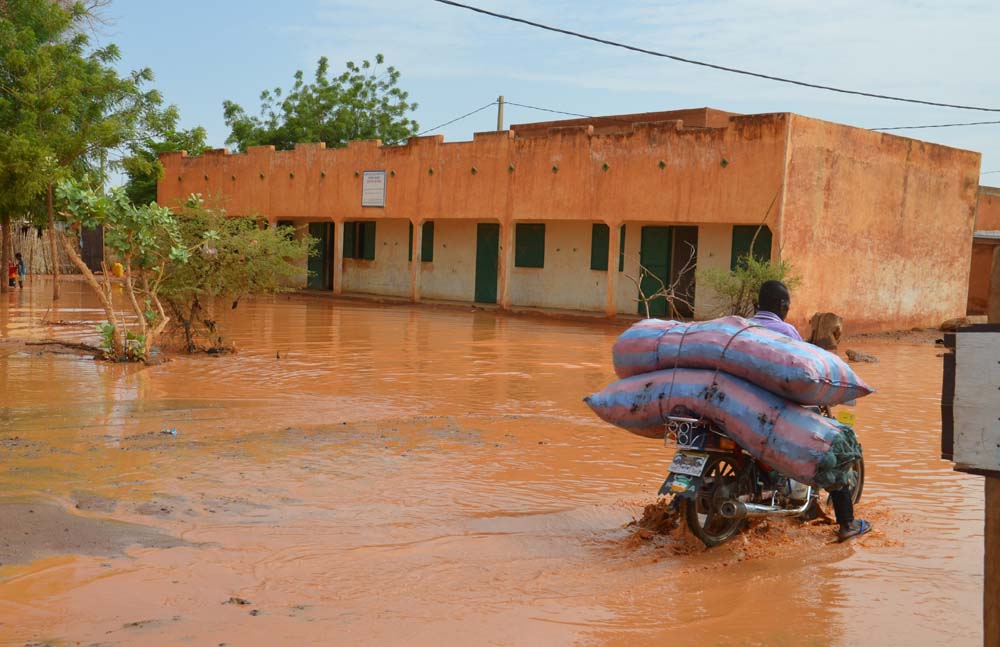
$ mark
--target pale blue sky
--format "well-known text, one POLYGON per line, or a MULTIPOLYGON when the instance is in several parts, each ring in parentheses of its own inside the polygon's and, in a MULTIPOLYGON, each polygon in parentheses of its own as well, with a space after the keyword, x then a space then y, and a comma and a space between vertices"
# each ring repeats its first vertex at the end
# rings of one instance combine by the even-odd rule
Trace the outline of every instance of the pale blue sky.
MULTIPOLYGON (((403 73, 400 85, 420 104, 415 116, 424 130, 488 103, 502 93, 509 101, 586 114, 609 114, 707 106, 743 113, 788 111, 863 127, 875 127, 1000 120, 1000 113, 937 108, 847 96, 743 77, 642 55, 502 21, 425 0, 210 0, 155 3, 144 0, 117 0, 107 8, 102 40, 116 42, 123 52, 122 69, 150 66, 166 99, 180 108, 183 126, 205 125, 211 145, 222 146, 228 134, 222 115, 222 101, 231 98, 256 113, 261 89, 289 85, 295 70, 312 71, 319 56, 328 56, 333 70, 380 52, 403 73)), ((466 0, 469 4, 690 58, 829 85, 937 101, 1000 108, 996 66, 1000 58, 1000 4, 994 0, 915 1, 783 0, 688 2, 673 0, 622 0, 612 3, 589 0, 466 0)), ((908 136, 983 152, 983 172, 1000 171, 1000 124, 903 132, 908 136)), ((463 140, 496 126, 494 108, 439 130, 449 140, 463 140)), ((554 115, 508 106, 506 124, 553 119, 554 115)), ((1000 185, 1000 172, 983 176, 982 184, 1000 185)))

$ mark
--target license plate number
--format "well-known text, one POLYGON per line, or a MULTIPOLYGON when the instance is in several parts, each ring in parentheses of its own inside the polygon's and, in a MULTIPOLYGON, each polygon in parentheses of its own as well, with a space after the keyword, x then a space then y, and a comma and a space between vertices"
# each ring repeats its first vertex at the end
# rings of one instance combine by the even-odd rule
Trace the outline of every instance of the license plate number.
POLYGON ((678 452, 674 457, 669 469, 670 473, 682 474, 692 476, 701 476, 703 470, 708 459, 708 455, 688 452, 678 452))

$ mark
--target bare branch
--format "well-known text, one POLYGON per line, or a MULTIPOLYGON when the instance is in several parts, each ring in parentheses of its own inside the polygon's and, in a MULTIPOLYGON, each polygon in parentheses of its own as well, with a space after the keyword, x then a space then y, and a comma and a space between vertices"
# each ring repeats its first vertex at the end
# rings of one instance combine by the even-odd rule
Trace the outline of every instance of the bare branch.
POLYGON ((681 287, 690 274, 695 270, 697 251, 694 245, 688 242, 686 244, 690 250, 688 258, 669 285, 659 276, 639 262, 639 274, 637 278, 625 272, 624 276, 636 285, 638 297, 632 300, 643 304, 647 319, 650 317, 650 303, 659 298, 663 298, 668 306, 667 311, 670 316, 679 316, 678 305, 682 305, 693 312, 694 307, 687 294, 681 292, 681 287), (645 278, 653 279, 660 286, 649 294, 643 290, 642 283, 645 278))

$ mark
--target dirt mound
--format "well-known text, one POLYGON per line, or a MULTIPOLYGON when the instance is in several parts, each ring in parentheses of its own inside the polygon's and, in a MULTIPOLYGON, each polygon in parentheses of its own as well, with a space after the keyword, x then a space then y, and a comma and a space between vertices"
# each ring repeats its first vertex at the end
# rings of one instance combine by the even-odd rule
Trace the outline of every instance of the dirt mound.
POLYGON ((0 526, 0 564, 25 563, 41 556, 59 554, 118 555, 131 545, 164 548, 185 545, 184 541, 151 527, 111 520, 75 515, 56 504, 38 501, 34 502, 0 502, 0 516, 4 521, 0 526))

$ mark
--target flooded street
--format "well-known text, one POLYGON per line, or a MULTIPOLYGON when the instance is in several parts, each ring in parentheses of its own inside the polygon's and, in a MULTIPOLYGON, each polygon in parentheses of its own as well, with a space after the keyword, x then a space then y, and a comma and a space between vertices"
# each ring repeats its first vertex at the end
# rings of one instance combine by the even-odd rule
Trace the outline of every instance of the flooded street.
MULTIPOLYGON (((246 302, 220 313, 237 355, 179 356, 159 366, 113 365, 8 342, 0 350, 0 626, 0 645, 78 645, 630 644, 875 646, 974 645, 981 643, 983 479, 956 473, 939 458, 941 351, 928 342, 859 341, 846 346, 876 354, 882 363, 858 365, 860 375, 879 390, 855 407, 868 470, 859 516, 874 520, 876 531, 851 544, 832 544, 832 527, 772 521, 711 552, 678 538, 653 536, 627 524, 652 502, 674 451, 602 423, 580 400, 613 380, 610 347, 625 323, 577 322, 292 295, 246 302)), ((60 309, 48 311, 50 285, 37 279, 31 290, 0 295, 0 337, 6 340, 56 338, 97 343, 92 324, 102 317, 80 283, 66 282, 60 309), (39 326, 43 318, 69 325, 39 326)))

